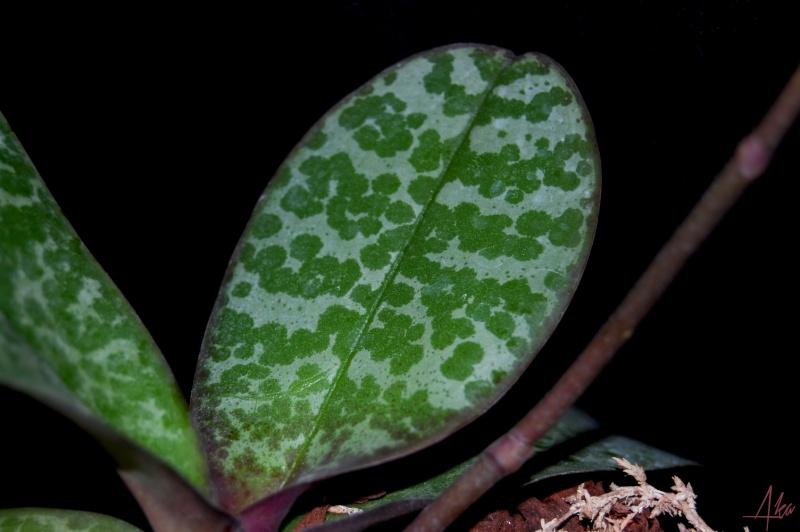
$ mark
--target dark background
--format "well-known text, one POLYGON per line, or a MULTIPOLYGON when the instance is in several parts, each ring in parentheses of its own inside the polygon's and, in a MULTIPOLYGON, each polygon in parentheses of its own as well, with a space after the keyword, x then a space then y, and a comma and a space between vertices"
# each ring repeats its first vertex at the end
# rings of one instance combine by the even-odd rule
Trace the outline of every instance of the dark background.
MULTIPOLYGON (((107 11, 35 11, 5 16, 0 73, 0 108, 80 236, 132 304, 162 350, 187 398, 205 325, 232 250, 270 176, 309 127, 336 102, 388 66, 412 54, 452 42, 475 42, 550 55, 573 76, 592 114, 602 157, 603 187, 599 228, 583 280, 557 331, 515 389, 490 413, 481 430, 457 435, 449 445, 485 447, 524 412, 587 343, 731 154, 738 141, 756 124, 799 63, 795 17, 767 2, 656 2, 352 1, 273 3, 262 12, 230 8, 178 11, 115 8, 107 11)), ((798 127, 794 127, 765 176, 753 185, 580 403, 609 432, 628 436, 705 464, 686 478, 698 491, 700 512, 714 529, 763 531, 766 523, 741 518, 755 513, 769 485, 791 504, 799 504, 797 445, 792 431, 798 420, 796 341, 798 284, 796 279, 798 127)), ((101 448, 76 428, 21 394, 1 389, 0 399, 6 423, 0 441, 0 507, 35 506, 64 507, 109 513, 147 527, 101 448)), ((769 523, 772 532, 795 530, 800 514, 769 523)))

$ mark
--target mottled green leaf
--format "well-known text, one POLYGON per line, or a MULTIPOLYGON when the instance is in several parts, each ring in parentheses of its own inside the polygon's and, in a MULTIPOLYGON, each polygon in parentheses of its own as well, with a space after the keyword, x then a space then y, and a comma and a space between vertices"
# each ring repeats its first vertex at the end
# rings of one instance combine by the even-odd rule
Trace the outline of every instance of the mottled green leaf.
POLYGON ((515 382, 560 319, 582 272, 593 237, 599 198, 599 160, 588 114, 571 80, 551 59, 534 53, 515 58, 507 49, 458 44, 407 59, 377 76, 326 114, 284 162, 259 203, 235 253, 204 341, 191 407, 210 457, 212 473, 224 506, 233 512, 283 488, 404 455, 434 442, 480 415, 515 382))
POLYGON ((4 532, 68 532, 72 531, 81 532, 141 532, 140 529, 123 521, 110 516, 90 512, 36 508, 19 508, 21 509, 0 510, 0 529, 4 532))
POLYGON ((0 382, 29 394, 70 416, 83 425, 87 421, 108 427, 141 446, 175 468, 197 487, 207 490, 207 467, 188 415, 188 408, 162 356, 131 307, 82 243, 63 215, 4 118, 0 113, 0 382))

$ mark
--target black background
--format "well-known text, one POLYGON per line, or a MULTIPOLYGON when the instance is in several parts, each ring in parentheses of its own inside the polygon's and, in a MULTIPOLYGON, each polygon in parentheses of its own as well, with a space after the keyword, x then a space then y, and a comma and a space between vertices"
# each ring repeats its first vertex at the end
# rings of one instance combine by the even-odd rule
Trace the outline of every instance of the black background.
MULTIPOLYGON (((475 42, 545 53, 563 65, 577 83, 592 115, 602 157, 603 185, 600 219, 592 254, 579 289, 556 332, 517 387, 488 416, 491 420, 451 445, 483 447, 499 435, 485 428, 513 423, 583 348, 728 158, 739 140, 757 123, 798 64, 796 26, 791 15, 764 2, 594 2, 352 1, 272 4, 257 11, 222 8, 173 11, 138 9, 35 11, 5 16, 0 73, 0 108, 79 235, 130 301, 162 350, 187 398, 205 325, 232 250, 270 176, 309 127, 336 102, 383 69, 412 54, 454 42, 475 42)), ((797 424, 797 328, 796 229, 798 127, 793 128, 766 175, 752 186, 579 404, 611 432, 629 436, 705 464, 690 480, 699 494, 700 512, 716 530, 764 530, 765 523, 741 518, 756 511, 769 485, 788 502, 799 505, 797 447, 792 430, 797 424)), ((0 507, 36 506, 65 507, 108 513, 148 527, 101 448, 73 426, 19 393, 0 389, 5 421, 0 447, 0 507)), ((799 514, 769 523, 771 532, 795 530, 799 514)))

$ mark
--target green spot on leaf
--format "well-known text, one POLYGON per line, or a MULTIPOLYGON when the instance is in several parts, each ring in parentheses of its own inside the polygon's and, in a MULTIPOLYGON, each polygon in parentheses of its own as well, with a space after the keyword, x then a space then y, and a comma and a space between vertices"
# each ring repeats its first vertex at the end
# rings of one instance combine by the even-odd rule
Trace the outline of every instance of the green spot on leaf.
POLYGON ((301 234, 294 238, 290 245, 290 255, 294 258, 302 262, 305 262, 315 257, 321 250, 323 246, 322 240, 317 235, 305 234, 301 234))
POLYGON ((483 359, 484 351, 482 346, 474 342, 465 342, 458 345, 455 349, 452 356, 442 363, 441 368, 442 374, 449 379, 460 381, 464 381, 471 376, 474 370, 473 367, 483 359))
POLYGON ((397 307, 405 305, 413 300, 414 296, 414 290, 410 285, 402 283, 396 283, 389 287, 384 296, 388 304, 397 307))
MULTIPOLYGON (((410 126, 402 113, 406 109, 406 104, 392 93, 388 93, 380 96, 374 95, 356 100, 352 106, 344 110, 340 116, 339 124, 346 129, 355 130, 353 136, 362 149, 375 152, 382 157, 394 156, 399 151, 409 150, 413 141, 413 137, 410 131, 410 126)), ((418 123, 416 117, 413 123, 418 123)))
POLYGON ((327 135, 322 131, 318 131, 308 140, 307 145, 311 150, 317 150, 323 147, 327 140, 327 135))
POLYGON ((420 176, 409 183, 408 191, 414 201, 420 205, 424 205, 429 201, 432 196, 437 184, 435 178, 428 176, 420 176))
POLYGON ((542 211, 532 210, 522 214, 518 219, 515 227, 520 234, 536 237, 546 234, 552 228, 552 221, 548 213, 542 211))
POLYGON ((581 242, 580 229, 583 224, 584 216, 580 210, 575 208, 569 208, 557 218, 553 221, 553 225, 549 235, 550 242, 556 246, 571 247, 575 247, 581 242))
POLYGON ((276 215, 268 213, 263 213, 254 219, 252 229, 253 236, 257 238, 268 238, 278 233, 282 225, 279 217, 276 215))
POLYGON ((428 172, 436 170, 440 165, 440 161, 445 154, 439 133, 434 130, 426 130, 420 135, 419 144, 413 151, 409 159, 409 161, 418 172, 428 172))
POLYGON ((390 173, 385 173, 377 176, 372 185, 373 189, 376 193, 387 195, 393 194, 395 192, 399 189, 401 183, 399 178, 396 174, 390 173))
POLYGON ((306 188, 299 186, 294 186, 289 189, 281 202, 281 207, 285 210, 293 213, 301 218, 307 218, 323 211, 323 204, 315 199, 306 188))
POLYGON ((238 297, 242 298, 248 296, 252 288, 252 284, 247 282, 241 282, 236 284, 234 288, 231 292, 234 297, 238 297))
POLYGON ((505 312, 496 312, 487 321, 486 326, 489 331, 499 338, 504 339, 510 338, 514 331, 515 327, 515 323, 513 317, 509 314, 505 312))

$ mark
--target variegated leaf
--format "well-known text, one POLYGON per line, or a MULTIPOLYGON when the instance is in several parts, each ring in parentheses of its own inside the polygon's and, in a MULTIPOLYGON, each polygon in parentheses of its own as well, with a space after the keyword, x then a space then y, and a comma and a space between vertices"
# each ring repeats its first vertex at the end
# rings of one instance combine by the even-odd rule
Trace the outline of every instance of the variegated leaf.
POLYGON ((203 492, 208 488, 207 467, 196 435, 190 423, 187 406, 161 354, 133 310, 72 229, 4 118, 0 113, 0 382, 29 394, 81 422, 100 423, 134 442, 172 466, 203 492))
POLYGON ((554 61, 537 53, 516 57, 506 50, 478 45, 453 45, 412 57, 383 72, 326 114, 284 162, 259 203, 235 253, 207 331, 192 399, 192 409, 209 454, 214 479, 224 507, 235 512, 283 488, 400 456, 433 443, 481 414, 513 384, 545 341, 563 313, 581 275, 593 237, 599 198, 599 161, 589 116, 571 80, 554 61))

